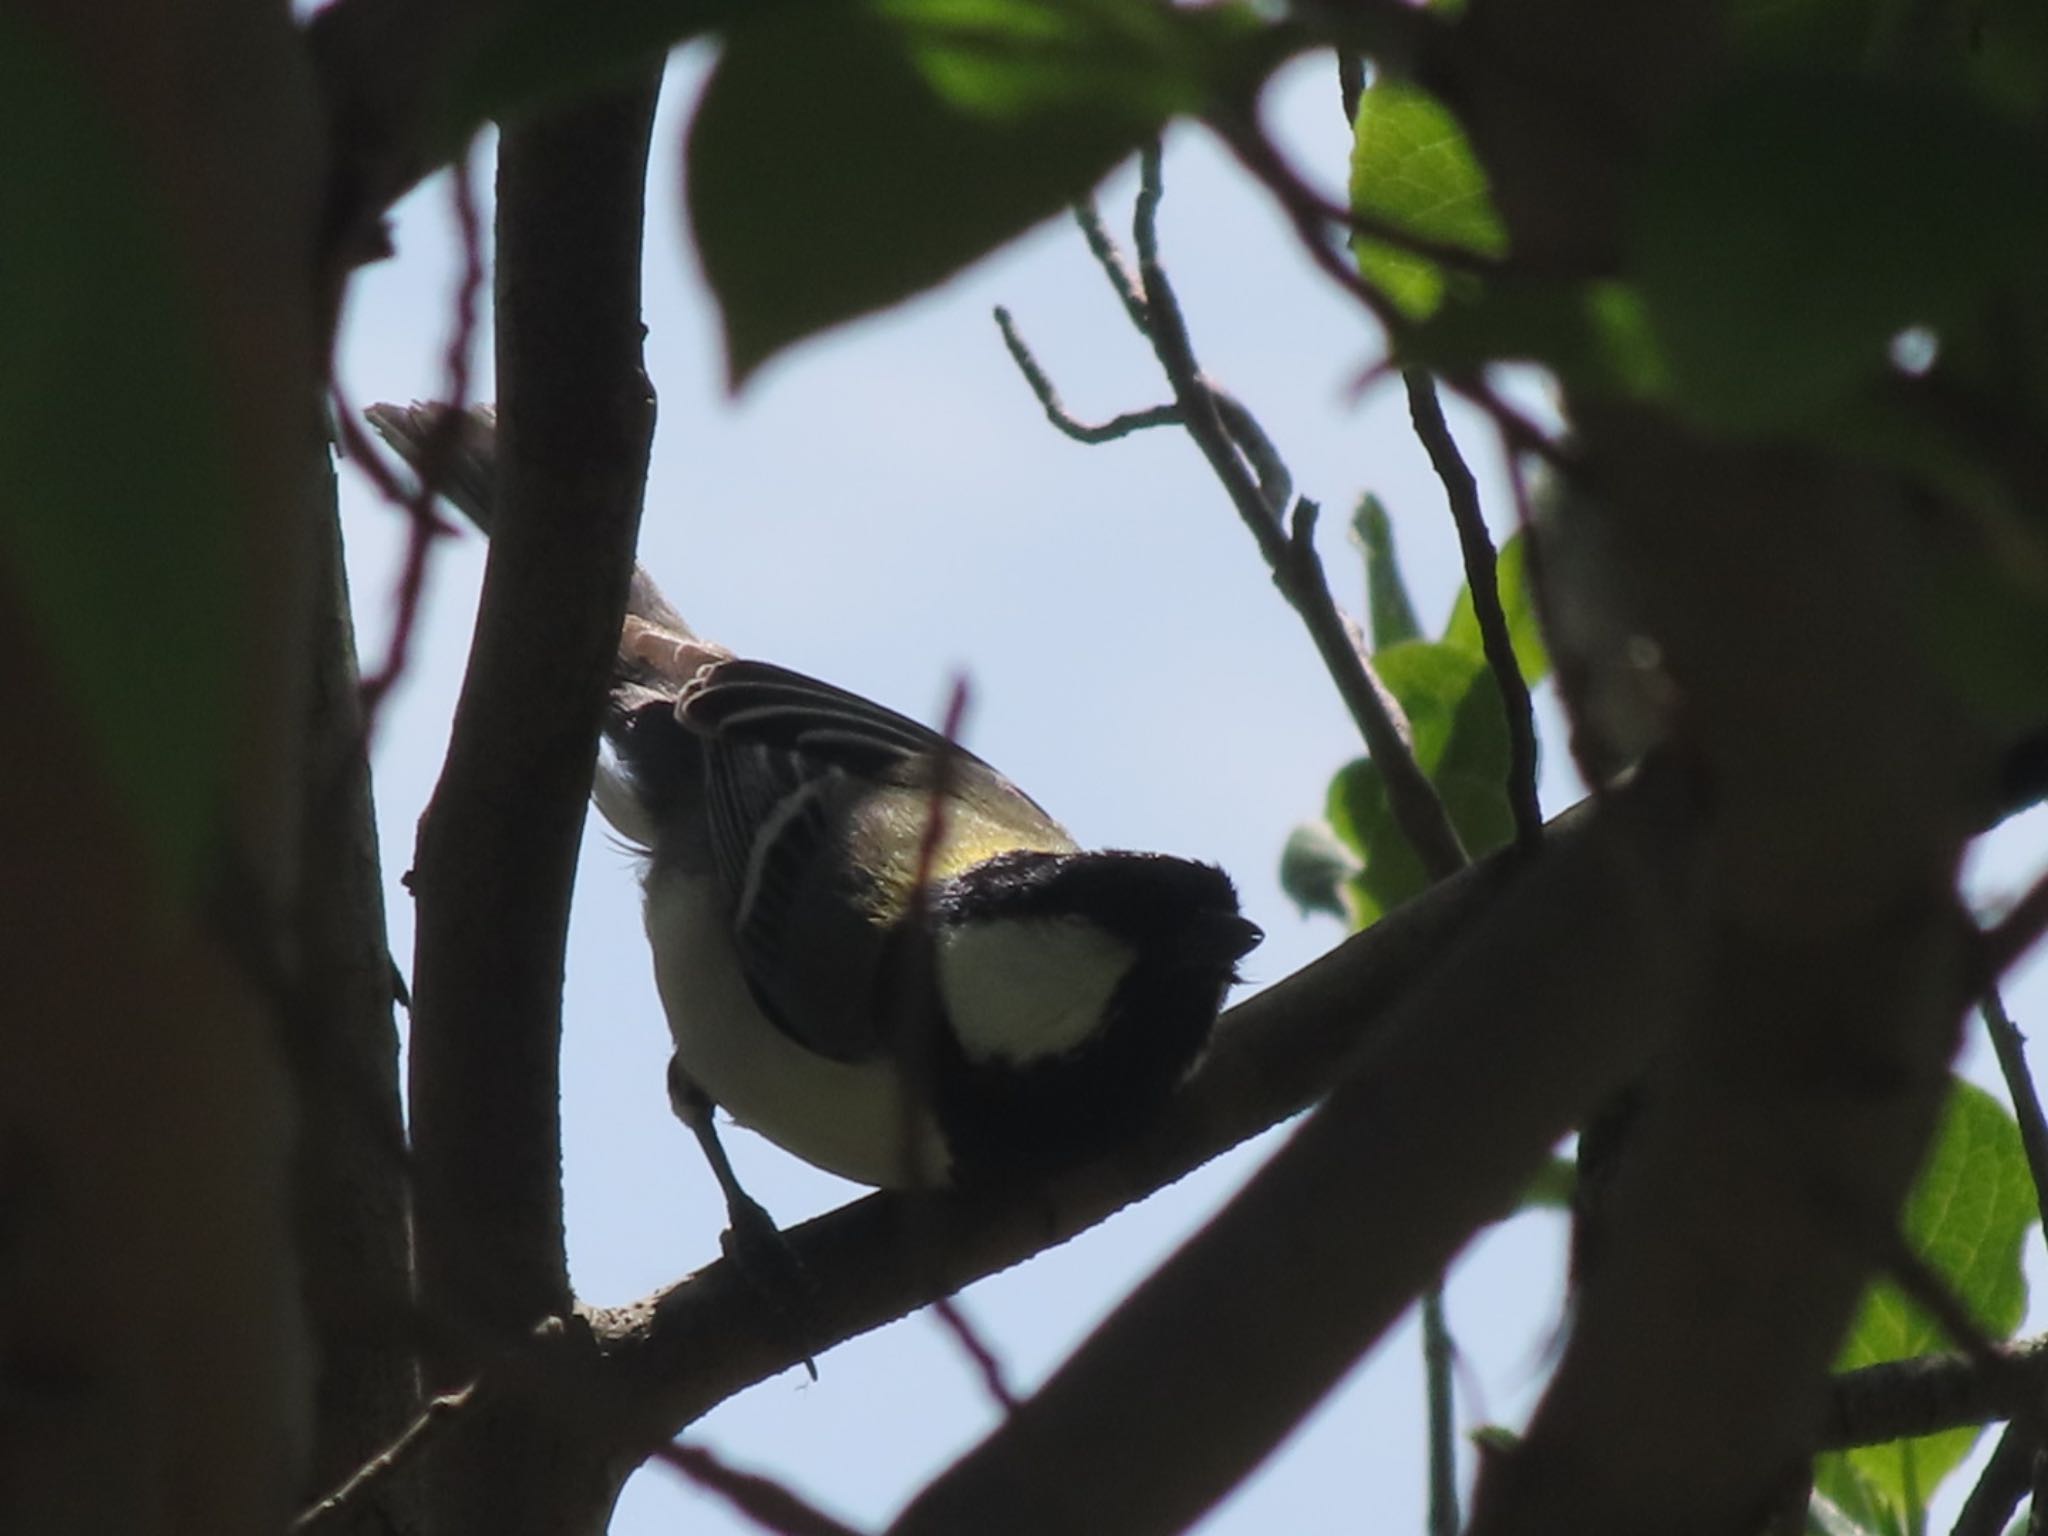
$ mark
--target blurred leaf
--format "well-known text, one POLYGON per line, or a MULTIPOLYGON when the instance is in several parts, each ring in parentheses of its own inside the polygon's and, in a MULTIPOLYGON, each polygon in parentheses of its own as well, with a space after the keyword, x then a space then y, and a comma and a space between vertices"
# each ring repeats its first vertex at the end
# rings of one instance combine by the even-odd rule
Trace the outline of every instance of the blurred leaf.
POLYGON ((791 343, 929 288, 1075 200, 1177 113, 1195 111, 1226 83, 1249 86, 1275 65, 1291 43, 1235 5, 1176 10, 1128 0, 879 0, 873 4, 785 4, 734 29, 705 91, 688 139, 687 201, 696 244, 720 307, 733 384, 791 343))
MULTIPOLYGON (((2022 1239, 2038 1214, 2035 1195, 2016 1126, 2008 1110, 1983 1089, 1957 1081, 1931 1154, 1905 1205, 1903 1229, 1914 1250, 1942 1276, 1984 1329, 1995 1338, 2008 1338, 2025 1314, 2026 1286, 2021 1260, 2022 1239)), ((1816 1459, 1816 1486, 1863 1524, 1879 1529, 1911 1531, 1942 1480, 1968 1453, 1979 1431, 1962 1430, 1823 1456, 1816 1459)), ((1836 1367, 1842 1371, 1948 1347, 1940 1328, 1888 1282, 1869 1289, 1836 1367)))
MULTIPOLYGON (((1505 792, 1508 757, 1506 721, 1497 686, 1483 661, 1448 645, 1417 641, 1391 646, 1373 657, 1379 677, 1407 714, 1414 758, 1435 787, 1466 849, 1476 858, 1513 838, 1513 823, 1505 792)), ((1354 924, 1362 928, 1424 888, 1428 882, 1421 865, 1393 816, 1380 768, 1368 759, 1357 759, 1340 770, 1330 785, 1326 813, 1333 831, 1359 858, 1363 867, 1348 885, 1354 924)))
POLYGON ((1810 1536, 1913 1536, 1897 1530, 1889 1514, 1875 1504, 1859 1505, 1854 1512, 1817 1491, 1810 1495, 1807 1509, 1806 1530, 1810 1536))
MULTIPOLYGON (((1549 665, 1528 571, 1526 533, 1517 532, 1500 549, 1496 569, 1496 580, 1516 661, 1525 681, 1532 686, 1548 675, 1549 665)), ((1483 644, 1469 585, 1460 591, 1444 633, 1443 643, 1484 659, 1483 644)))
POLYGON ((1344 899, 1344 884, 1359 870, 1359 861, 1326 823, 1318 821, 1297 826, 1287 840, 1280 862, 1280 882, 1284 893, 1292 900, 1303 915, 1321 911, 1348 923, 1351 915, 1344 899))
POLYGON ((2027 731, 2048 719, 2048 550, 2038 528, 2013 518, 1989 524, 2006 541, 2004 549, 1938 547, 1924 558, 1926 605, 1920 619, 1927 653, 1958 693, 1998 729, 2027 731))
POLYGON ((1647 168, 1634 212, 1630 262, 1681 407, 1702 424, 1726 430, 1763 431, 1811 422, 1888 368, 1888 342, 1901 330, 1965 317, 1993 286, 2033 271, 2048 251, 2048 157, 2034 138, 1957 97, 1907 83, 1833 75, 1770 75, 1748 78, 1689 114, 1647 168))
POLYGON ((1375 651, 1420 637, 1420 629, 1398 561, 1391 521, 1383 503, 1370 492, 1362 497, 1353 519, 1353 531, 1364 557, 1371 648, 1375 651))
POLYGON ((1569 1212, 1572 1208, 1577 1189, 1578 1167, 1575 1159, 1553 1155, 1531 1181, 1521 1197, 1519 1209, 1551 1209, 1569 1212))
MULTIPOLYGON (((1485 256, 1502 256, 1507 250, 1506 231, 1492 205, 1486 177, 1455 118, 1433 96, 1403 79, 1381 78, 1363 93, 1355 126, 1350 185, 1351 206, 1356 213, 1431 242, 1485 256)), ((1437 263, 1382 242, 1360 237, 1353 242, 1360 272, 1410 318, 1422 320, 1438 308, 1449 280, 1437 263)))
POLYGON ((1457 373, 1496 361, 1537 361, 1551 368, 1568 387, 1582 393, 1657 398, 1669 390, 1669 376, 1637 290, 1617 281, 1575 282, 1503 272, 1464 290, 1398 339, 1402 361, 1457 373))
POLYGON ((1482 1452, 1502 1453, 1515 1451, 1521 1444, 1521 1436, 1510 1427, 1496 1424, 1477 1425, 1467 1433, 1467 1439, 1482 1452))
POLYGON ((246 584, 239 533, 243 507, 229 467, 222 389, 180 257, 165 237, 160 193, 108 117, 101 93, 76 76, 60 47, 13 14, 0 10, 0 183, 8 192, 0 233, 0 533, 0 600, 19 599, 100 754, 99 765, 157 858, 168 892, 189 895, 222 804, 229 764, 234 682, 246 584))

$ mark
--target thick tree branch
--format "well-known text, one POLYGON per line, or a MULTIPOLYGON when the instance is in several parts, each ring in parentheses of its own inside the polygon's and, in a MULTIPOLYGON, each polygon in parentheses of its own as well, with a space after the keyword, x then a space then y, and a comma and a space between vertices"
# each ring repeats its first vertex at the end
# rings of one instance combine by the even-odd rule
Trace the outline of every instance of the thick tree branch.
MULTIPOLYGON (((874 1195, 791 1230, 795 1254, 817 1282, 816 1334, 835 1342, 883 1325, 944 1294, 1057 1245, 1315 1101, 1335 1081, 1344 1059, 1387 1027, 1390 1009, 1501 896, 1509 866, 1496 858, 1432 888, 1314 964, 1227 1013, 1202 1069, 1142 1137, 1105 1159, 1014 1195, 874 1195), (907 1249, 903 1234, 914 1233, 920 1248, 907 1249)), ((751 1290, 722 1262, 643 1302, 591 1314, 591 1325, 604 1351, 604 1394, 635 1427, 621 1454, 629 1466, 731 1393, 799 1362, 798 1350, 751 1290)), ((1587 803, 1561 816, 1551 829, 1544 859, 1581 846, 1593 833, 1593 808, 1587 803)), ((1512 1013, 1520 998, 1505 986, 1494 1001, 1512 1013)))
MULTIPOLYGON (((794 1342, 781 1315, 724 1260, 653 1296, 625 1306, 585 1311, 574 1323, 507 1340, 462 1408, 430 1411, 349 1484, 343 1507, 364 1501, 391 1468, 440 1443, 481 1432, 478 1420, 546 1410, 611 1489, 718 1401, 802 1361, 801 1348, 820 1349, 893 1321, 947 1293, 1055 1246, 1315 1101, 1360 1042, 1378 1033, 1396 1002, 1501 895, 1511 871, 1507 860, 1491 859, 1424 893, 1315 964, 1227 1013, 1202 1069, 1143 1136, 1107 1158, 1025 1191, 973 1194, 879 1193, 796 1227, 786 1235, 814 1287, 810 1334, 794 1342)), ((1575 848, 1591 834, 1593 807, 1586 802, 1560 817, 1548 836, 1546 857, 1575 848)), ((324 1499, 317 1519, 332 1518, 324 1499)))
MULTIPOLYGON (((301 962, 289 995, 286 1036, 301 1115, 297 1176, 298 1242, 320 1369, 315 1401, 317 1434, 309 1487, 330 1487, 390 1440, 417 1410, 419 1393, 411 1346, 410 1171, 399 1101, 398 1040, 393 1018, 394 969, 389 950, 332 463, 323 452, 312 467, 325 505, 315 603, 318 618, 309 704, 304 844, 296 920, 301 962)), ((383 1511, 370 1511, 342 1530, 381 1531, 383 1511)))
MULTIPOLYGON (((520 1339, 539 1319, 569 1310, 559 1167, 559 1013, 569 898, 602 709, 633 561, 654 411, 641 361, 640 246, 646 156, 658 76, 506 133, 501 143, 497 285, 501 481, 477 630, 442 776, 422 823, 413 882, 419 916, 410 1061, 421 1301, 427 1315, 486 1339, 520 1339)), ((476 1451, 437 1471, 436 1507, 496 1532, 572 1528, 590 1491, 578 1479, 549 1475, 533 1446, 564 1429, 491 1418, 491 1435, 457 1441, 476 1451)), ((440 1359, 433 1383, 452 1386, 472 1374, 473 1361, 440 1359)))
POLYGON ((1522 1446, 1487 1465, 1474 1505, 1474 1531, 1624 1533, 1684 1508, 1691 1530, 1733 1529, 1760 1509, 1811 1444, 1827 1398, 1827 1367, 1869 1274, 1892 1259, 1871 1237, 1887 1232, 1937 1122, 1973 969, 1952 887, 1971 769, 1970 734, 1900 613, 1911 610, 1916 525, 1897 486, 1826 457, 1712 444, 1645 413, 1576 400, 1577 445, 1598 474, 1602 496, 1574 509, 1616 553, 1612 577, 1679 682, 1690 765, 1714 803, 1712 903, 1678 1041, 1643 1088, 1644 1109, 1606 1201, 1600 1269, 1584 1278, 1573 1339, 1522 1446), (1759 538, 1774 539, 1771 563, 1750 558, 1759 538))
POLYGON ((1670 994, 1668 937, 1686 932, 1690 813, 1656 777, 1609 801, 1569 853, 1534 860, 1353 1059, 1343 1083, 1227 1209, 1136 1292, 1021 1410, 921 1496, 892 1529, 901 1536, 961 1530, 1001 1533, 1089 1528, 1140 1536, 1181 1530, 1265 1457, 1482 1224, 1504 1212, 1578 1116, 1642 1068, 1661 1040, 1659 999, 1670 994))

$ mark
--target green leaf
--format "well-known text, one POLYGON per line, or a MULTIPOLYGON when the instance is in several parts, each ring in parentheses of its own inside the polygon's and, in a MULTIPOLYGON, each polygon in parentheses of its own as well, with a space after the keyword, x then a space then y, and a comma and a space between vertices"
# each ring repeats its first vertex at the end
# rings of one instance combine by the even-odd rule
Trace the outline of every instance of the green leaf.
POLYGON ((1704 426, 1733 431, 1775 431, 1814 421, 1887 370, 1889 340, 1906 327, 1964 319, 1997 285, 2029 275, 2048 252, 2048 158, 2035 138, 1961 98, 1898 80, 1774 73, 1745 79, 1687 115, 1647 167, 1633 215, 1629 261, 1681 408, 1704 426))
POLYGON ((1353 518, 1353 531, 1363 555, 1371 645, 1375 651, 1420 637, 1420 629, 1398 560, 1391 521, 1383 503, 1370 492, 1362 497, 1353 518))
MULTIPOLYGON (((2021 1260, 2022 1239, 2037 1215, 2035 1194, 2015 1123, 2007 1110, 1985 1091, 1959 1080, 1954 1086, 1933 1150, 1907 1201, 1902 1228, 1914 1251, 1934 1267, 1989 1335, 2009 1338, 2025 1314, 2026 1286, 2021 1260)), ((1979 1431, 1962 1430, 1823 1456, 1816 1460, 1816 1486, 1867 1526, 1872 1509, 1881 1517, 1874 1528, 1912 1531, 1940 1482, 1968 1453, 1979 1431)), ((1936 1324, 1887 1282, 1867 1292, 1836 1368, 1846 1370, 1945 1348, 1948 1342, 1936 1324)))
POLYGON ((237 520, 245 513, 229 468, 224 392, 179 253, 165 235, 162 198, 98 91, 78 76, 60 46, 13 13, 0 10, 0 183, 8 192, 0 229, 0 555, 0 601, 18 601, 99 752, 98 766, 134 818, 164 877, 166 896, 189 896, 222 805, 229 766, 235 677, 247 587, 237 520))
MULTIPOLYGON (((1505 792, 1508 752, 1505 714, 1493 676, 1483 661, 1448 645, 1417 641, 1391 646, 1374 656, 1375 670, 1408 716, 1414 759, 1435 787, 1466 849, 1476 857, 1512 839, 1513 823, 1505 792)), ((1367 758, 1347 764, 1331 781, 1326 813, 1333 831, 1360 859, 1363 867, 1348 886, 1354 924, 1362 928, 1427 886, 1425 871, 1394 818, 1380 767, 1367 758)))
POLYGON ((883 0, 866 4, 821 3, 780 5, 735 29, 704 93, 688 141, 688 208, 696 243, 723 318, 729 373, 736 386, 782 347, 930 288, 1076 199, 1177 113, 1194 112, 1225 82, 1254 83, 1293 45, 1234 6, 1181 10, 1127 0, 883 0))
MULTIPOLYGON (((1525 681, 1532 686, 1548 675, 1549 665, 1533 594, 1527 560, 1527 535, 1518 532, 1500 549, 1496 567, 1496 580, 1517 665, 1525 681)), ((1484 659, 1483 642, 1469 586, 1461 589, 1443 636, 1443 643, 1484 659)))
MULTIPOLYGON (((1350 190, 1353 212, 1436 244, 1495 258, 1507 251, 1506 231, 1492 205, 1486 176, 1456 119, 1432 95, 1406 81, 1384 77, 1362 93, 1354 134, 1350 190)), ((1419 321, 1437 310, 1450 279, 1437 263, 1384 242, 1361 237, 1353 242, 1361 274, 1384 293, 1403 314, 1419 321)))
POLYGON ((1291 832, 1282 853, 1279 872, 1281 888, 1304 916, 1314 912, 1326 913, 1348 923, 1351 915, 1345 900, 1345 885, 1359 870, 1359 861, 1325 822, 1302 823, 1291 832))

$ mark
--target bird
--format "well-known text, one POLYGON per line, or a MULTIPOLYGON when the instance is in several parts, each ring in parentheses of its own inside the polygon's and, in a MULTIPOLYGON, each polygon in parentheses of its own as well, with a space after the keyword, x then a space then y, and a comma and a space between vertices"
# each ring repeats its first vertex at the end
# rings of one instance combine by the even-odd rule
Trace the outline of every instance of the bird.
MULTIPOLYGON (((947 734, 848 690, 700 638, 636 566, 602 730, 592 801, 638 862, 655 979, 672 1040, 669 1097, 707 1155, 739 1228, 747 1202, 716 1135, 714 1108, 810 1164, 855 1182, 885 1188, 963 1187, 1029 1178, 1109 1150, 1146 1126, 1199 1062, 1242 959, 1263 937, 1217 865, 1164 853, 1084 849, 1030 796, 947 734)), ((488 533, 495 480, 495 416, 474 407, 453 434, 439 430, 444 406, 372 406, 367 419, 416 471, 439 437, 444 444, 437 487, 488 533)))

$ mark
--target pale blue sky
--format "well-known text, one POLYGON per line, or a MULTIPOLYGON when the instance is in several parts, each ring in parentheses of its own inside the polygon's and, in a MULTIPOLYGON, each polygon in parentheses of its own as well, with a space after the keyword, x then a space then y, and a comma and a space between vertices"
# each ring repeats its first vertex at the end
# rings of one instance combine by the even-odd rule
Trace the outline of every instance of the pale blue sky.
MULTIPOLYGON (((773 364, 736 402, 724 394, 712 312, 680 221, 679 141, 705 55, 694 50, 671 73, 657 131, 649 223, 648 358, 662 407, 641 558, 700 631, 931 719, 956 667, 975 689, 966 739, 1092 844, 1162 849, 1221 861, 1269 937, 1245 967, 1255 985, 1284 976, 1340 938, 1334 922, 1299 918, 1278 891, 1274 867, 1289 828, 1320 810, 1325 784, 1358 743, 1308 644, 1191 443, 1171 431, 1086 449, 1052 432, 1004 353, 988 312, 1007 304, 1075 413, 1092 419, 1162 400, 1164 385, 1069 224, 1056 221, 907 308, 807 345, 773 364)), ((1189 130, 1169 140, 1163 241, 1205 367, 1259 413, 1307 492, 1326 504, 1324 555, 1341 597, 1356 608, 1359 569, 1342 531, 1356 494, 1371 488, 1389 504, 1425 626, 1441 623, 1458 584, 1455 539, 1396 386, 1354 397, 1353 380, 1380 355, 1376 331, 1302 256, 1270 206, 1208 139, 1189 130)), ((711 1180, 665 1104, 665 1031, 651 981, 631 863, 592 821, 579 874, 566 999, 564 1150, 572 1266, 582 1295, 613 1303, 661 1286, 715 1257, 722 1216, 711 1180)), ((740 1395, 688 1432, 735 1463, 771 1473, 852 1523, 872 1529, 994 1422, 970 1369, 936 1325, 920 1316, 829 1352, 815 1386, 794 1371, 740 1395)), ((1201 1527, 1212 1536, 1421 1531, 1424 1466, 1419 1352, 1411 1322, 1395 1332, 1253 1481, 1201 1527)), ((1255 1144, 1058 1251, 969 1290, 965 1306, 1026 1389, 1256 1166, 1255 1144)), ((1539 1213, 1494 1229, 1455 1271, 1450 1320, 1467 1357, 1461 1424, 1518 1419, 1539 1389, 1562 1286, 1563 1222, 1539 1213)), ((438 548, 415 660, 386 713, 374 758, 395 954, 409 965, 412 913, 398 882, 443 749, 481 570, 481 541, 438 548)), ((435 180, 399 208, 396 259, 362 273, 343 323, 343 378, 357 404, 435 394, 454 275, 445 183, 435 180)), ((355 474, 343 473, 351 572, 365 661, 382 656, 403 527, 355 474)), ((1270 115, 1302 167, 1335 191, 1347 142, 1332 68, 1310 61, 1275 86, 1270 115)), ((747 1531, 748 1525, 658 1468, 630 1484, 613 1528, 623 1536, 747 1531)), ((859 1193, 740 1131, 727 1138, 744 1179, 781 1220, 794 1221, 859 1193)), ((2027 818, 1986 869, 1986 890, 2014 890, 2048 849, 2041 818, 2027 818)), ((1509 521, 1489 434, 1452 408, 1497 529, 1509 521)), ((1544 793, 1553 811, 1576 795, 1561 751, 1550 751, 1544 793)), ((1128 228, 1128 168, 1103 193, 1113 228, 1128 228)), ((2048 1011, 2039 983, 2015 993, 2020 1019, 2048 1011)))

